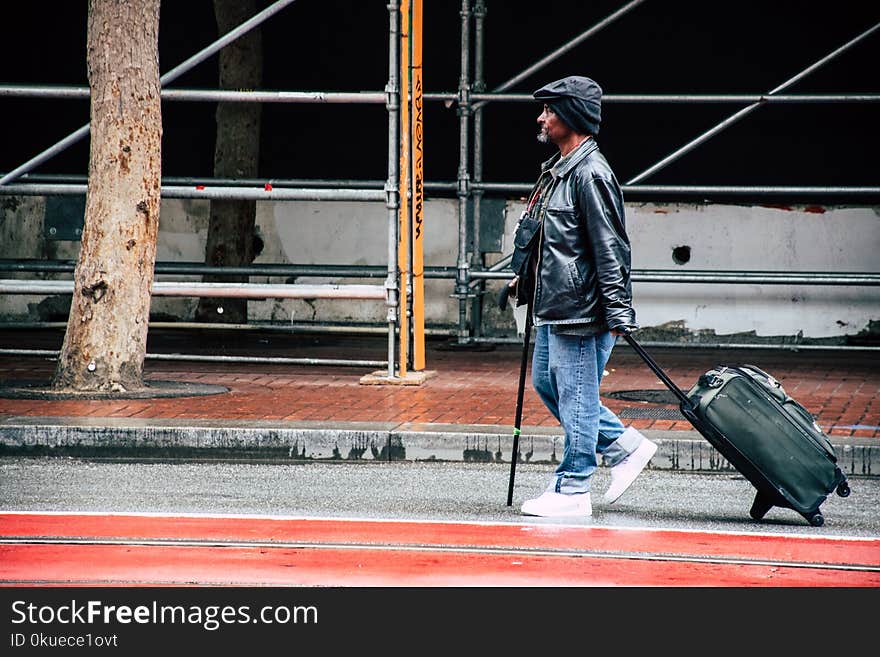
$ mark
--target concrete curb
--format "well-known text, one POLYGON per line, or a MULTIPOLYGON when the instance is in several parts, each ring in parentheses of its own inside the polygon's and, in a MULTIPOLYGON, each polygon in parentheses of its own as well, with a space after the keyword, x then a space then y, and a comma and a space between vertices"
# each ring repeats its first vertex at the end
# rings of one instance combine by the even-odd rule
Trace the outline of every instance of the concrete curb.
MULTIPOLYGON (((419 423, 192 420, 116 418, 8 416, 0 419, 0 455, 77 456, 131 458, 181 458, 328 461, 472 462, 509 464, 513 444, 512 427, 497 425, 466 425, 419 423)), ((696 431, 643 431, 660 446, 649 467, 657 469, 699 472, 735 472, 734 468, 696 431)), ((843 473, 856 476, 880 476, 880 441, 864 438, 834 437, 833 441, 843 473)), ((518 463, 557 463, 561 454, 563 434, 559 428, 524 426, 520 434, 518 463)))

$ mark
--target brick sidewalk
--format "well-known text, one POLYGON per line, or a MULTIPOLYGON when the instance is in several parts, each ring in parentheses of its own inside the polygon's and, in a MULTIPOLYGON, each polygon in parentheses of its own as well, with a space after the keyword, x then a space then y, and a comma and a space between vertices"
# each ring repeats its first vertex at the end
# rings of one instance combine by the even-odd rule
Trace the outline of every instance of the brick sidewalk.
MULTIPOLYGON (((301 365, 253 364, 148 360, 145 366, 146 379, 220 385, 229 389, 228 393, 203 396, 118 400, 45 400, 0 398, 0 415, 17 416, 168 419, 348 421, 513 426, 521 349, 518 345, 500 345, 488 350, 450 348, 450 341, 428 341, 427 369, 436 373, 419 386, 362 385, 360 379, 377 368, 301 365)), ((829 435, 880 438, 880 354, 866 351, 833 351, 731 350, 684 348, 649 349, 670 376, 686 390, 704 371, 717 364, 752 363, 778 378, 789 394, 806 406, 829 435)), ((174 332, 151 338, 149 353, 205 353, 310 358, 384 360, 387 356, 386 338, 321 338, 270 334, 226 335, 174 332)), ((623 418, 625 424, 641 429, 691 431, 690 423, 676 418, 674 404, 632 401, 605 396, 604 403, 623 418)), ((624 343, 614 350, 601 393, 637 390, 663 390, 661 382, 624 343)), ((31 356, 0 356, 0 378, 5 386, 30 381, 47 381, 55 368, 53 359, 31 356)), ((3 332, 0 337, 6 348, 59 349, 61 336, 3 332)), ((528 384, 526 388, 522 426, 553 427, 558 426, 528 384)))

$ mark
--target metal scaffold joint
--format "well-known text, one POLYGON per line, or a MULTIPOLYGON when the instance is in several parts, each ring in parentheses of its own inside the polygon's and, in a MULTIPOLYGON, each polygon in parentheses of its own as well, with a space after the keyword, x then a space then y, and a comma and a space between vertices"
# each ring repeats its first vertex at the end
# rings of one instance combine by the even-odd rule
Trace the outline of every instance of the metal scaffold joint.
POLYGON ((471 90, 469 86, 463 86, 459 88, 457 96, 457 112, 458 116, 469 116, 471 113, 471 90))
POLYGON ((390 83, 385 85, 384 89, 386 97, 386 108, 390 111, 399 109, 399 87, 395 84, 390 83))
POLYGON ((466 170, 460 170, 457 181, 457 196, 462 197, 468 197, 471 193, 471 188, 470 177, 466 170))

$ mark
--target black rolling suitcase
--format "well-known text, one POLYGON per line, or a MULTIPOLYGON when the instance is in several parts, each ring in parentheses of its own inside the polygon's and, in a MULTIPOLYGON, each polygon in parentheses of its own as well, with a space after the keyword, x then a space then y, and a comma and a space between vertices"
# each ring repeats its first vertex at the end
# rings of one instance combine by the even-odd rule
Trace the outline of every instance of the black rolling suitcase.
POLYGON ((750 512, 752 519, 759 520, 774 506, 793 509, 815 526, 825 523, 819 508, 833 490, 843 498, 851 494, 847 479, 838 466, 834 448, 807 410, 787 394, 777 380, 752 365, 719 366, 704 373, 687 393, 683 392, 631 335, 625 335, 627 341, 679 400, 681 413, 731 465, 747 478, 757 490, 750 512))

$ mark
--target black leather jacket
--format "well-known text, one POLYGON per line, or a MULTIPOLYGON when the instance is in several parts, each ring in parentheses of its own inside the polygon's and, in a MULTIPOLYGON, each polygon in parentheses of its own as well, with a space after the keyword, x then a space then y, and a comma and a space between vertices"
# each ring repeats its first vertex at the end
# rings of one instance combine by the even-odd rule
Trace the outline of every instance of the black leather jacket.
MULTIPOLYGON (((637 328, 632 304, 630 243, 625 229, 625 215, 622 194, 616 178, 594 139, 590 139, 552 172, 556 179, 544 204, 543 218, 524 215, 517 230, 511 268, 518 274, 517 305, 524 305, 533 293, 533 314, 536 324, 576 324, 604 322, 608 329, 633 330, 637 328)), ((558 154, 542 165, 542 173, 555 167, 560 158, 558 154)))

